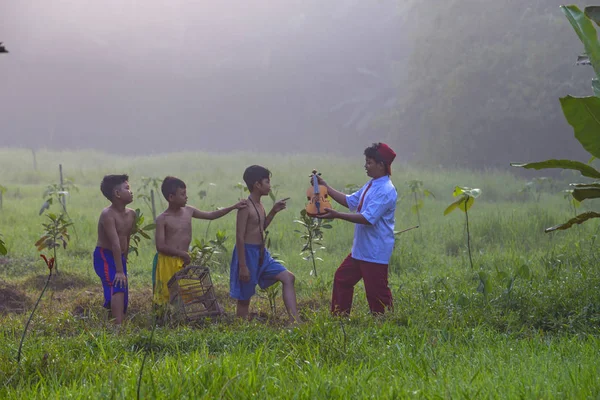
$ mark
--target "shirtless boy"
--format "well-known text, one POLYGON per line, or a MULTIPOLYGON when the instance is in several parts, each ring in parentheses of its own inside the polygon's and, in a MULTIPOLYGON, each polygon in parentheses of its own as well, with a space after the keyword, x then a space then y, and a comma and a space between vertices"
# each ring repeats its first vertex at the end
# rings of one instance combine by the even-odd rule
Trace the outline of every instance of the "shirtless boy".
POLYGON ((174 274, 191 261, 188 251, 192 238, 192 218, 212 220, 222 217, 234 209, 240 209, 246 207, 246 200, 242 200, 236 204, 226 208, 208 212, 199 210, 187 204, 186 184, 176 177, 169 176, 164 179, 160 190, 169 204, 167 210, 157 217, 155 234, 157 253, 155 260, 156 269, 153 274, 154 288, 154 302, 159 305, 163 305, 169 302, 168 282, 174 274))
POLYGON ((237 300, 236 316, 248 319, 250 300, 255 293, 256 285, 264 289, 272 285, 278 281, 282 282, 282 297, 291 323, 299 322, 295 289, 294 285, 295 279, 294 275, 272 257, 265 247, 265 231, 272 221, 276 214, 286 208, 286 199, 276 202, 270 212, 267 215, 260 198, 269 194, 271 186, 270 181, 271 172, 262 166, 252 165, 245 170, 243 178, 250 192, 248 199, 248 207, 238 212, 236 224, 236 245, 233 252, 230 270, 230 296, 237 300))
POLYGON ((103 178, 100 188, 103 195, 112 203, 101 212, 98 224, 98 235, 97 246, 93 254, 94 269, 102 282, 105 300, 104 307, 110 309, 115 324, 122 324, 128 305, 127 258, 131 233, 135 222, 135 211, 125 206, 133 201, 133 195, 128 182, 128 175, 108 175, 103 178))

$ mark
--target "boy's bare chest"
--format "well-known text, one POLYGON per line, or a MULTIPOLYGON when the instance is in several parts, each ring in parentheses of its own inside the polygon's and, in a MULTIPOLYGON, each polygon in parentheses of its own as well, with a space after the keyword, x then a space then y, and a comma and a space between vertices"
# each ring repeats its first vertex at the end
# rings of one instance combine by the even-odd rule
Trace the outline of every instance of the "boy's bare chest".
POLYGON ((119 236, 125 236, 130 234, 133 226, 134 220, 132 215, 126 215, 122 216, 118 215, 115 215, 114 218, 115 227, 119 236))
POLYGON ((165 226, 168 235, 173 234, 182 233, 186 233, 191 232, 192 226, 191 218, 185 216, 169 216, 165 218, 165 226))

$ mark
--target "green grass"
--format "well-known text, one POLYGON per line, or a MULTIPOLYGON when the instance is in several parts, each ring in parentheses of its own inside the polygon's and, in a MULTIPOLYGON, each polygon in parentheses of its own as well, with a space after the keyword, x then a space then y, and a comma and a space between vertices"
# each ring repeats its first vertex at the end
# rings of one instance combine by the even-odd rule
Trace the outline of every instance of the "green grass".
MULTIPOLYGON (((595 220, 565 232, 545 234, 542 229, 566 220, 574 214, 559 191, 566 182, 556 182, 556 193, 542 193, 540 201, 518 192, 526 182, 502 171, 451 171, 396 164, 392 179, 401 194, 408 179, 419 179, 437 196, 422 208, 420 228, 401 235, 390 264, 390 285, 394 294, 395 310, 382 318, 370 317, 362 284, 357 285, 351 319, 333 319, 328 312, 332 275, 351 247, 353 225, 335 220, 333 230, 325 231, 323 262, 317 263, 318 279, 310 275, 312 264, 298 255, 303 245, 294 222, 303 207, 311 169, 318 168, 333 187, 364 183, 363 158, 319 157, 310 155, 220 154, 187 153, 138 157, 119 157, 89 151, 37 153, 39 171, 32 171, 31 154, 24 150, 0 149, 0 184, 8 188, 0 215, 0 228, 10 255, 0 259, 0 294, 17 293, 25 306, 1 306, 0 323, 0 398, 133 398, 136 394, 137 377, 151 329, 151 261, 155 251, 151 242, 143 242, 139 257, 131 256, 129 267, 131 291, 129 322, 120 334, 113 333, 101 304, 101 289, 91 263, 98 215, 107 202, 98 189, 103 174, 129 172, 135 193, 143 176, 179 175, 188 185, 189 203, 203 209, 229 205, 245 194, 234 188, 246 166, 257 162, 271 169, 279 197, 291 197, 287 210, 278 215, 270 230, 271 248, 296 276, 300 310, 305 324, 286 329, 283 304, 278 298, 276 315, 271 315, 267 299, 262 295, 250 306, 259 317, 251 323, 233 320, 234 302, 227 297, 229 252, 218 256, 222 265, 211 268, 218 295, 230 316, 195 327, 159 326, 156 331, 141 390, 142 398, 410 398, 597 398, 600 394, 598 366, 600 314, 600 280, 596 241, 598 224, 595 220), (32 244, 40 237, 42 217, 38 215, 45 185, 58 182, 58 163, 80 188, 70 196, 67 208, 76 225, 69 248, 59 251, 59 275, 54 278, 29 329, 21 366, 15 365, 18 342, 28 314, 16 309, 30 309, 45 280, 46 268, 32 244), (481 188, 483 193, 469 213, 475 270, 469 269, 463 213, 442 216, 455 184, 481 188), (480 272, 487 274, 492 289, 485 294, 480 291, 480 272), (209 191, 203 200, 197 194, 201 189, 209 191)), ((211 222, 193 222, 194 238, 212 237, 218 229, 228 232, 227 249, 233 246, 235 215, 211 222)), ((408 198, 397 203, 396 230, 417 224, 408 198)), ((133 204, 149 216, 147 205, 136 199, 133 204)), ((594 202, 584 205, 579 211, 594 209, 594 202)))

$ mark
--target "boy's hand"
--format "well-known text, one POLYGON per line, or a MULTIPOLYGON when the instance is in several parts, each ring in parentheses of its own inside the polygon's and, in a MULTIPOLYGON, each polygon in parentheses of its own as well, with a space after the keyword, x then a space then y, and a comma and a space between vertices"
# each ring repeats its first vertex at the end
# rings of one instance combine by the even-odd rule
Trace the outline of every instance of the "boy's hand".
POLYGON ((114 279, 112 283, 114 288, 115 287, 119 287, 123 288, 127 286, 127 279, 126 275, 122 272, 116 272, 115 275, 114 279))
POLYGON ((182 252, 181 258, 182 258, 184 263, 183 264, 184 267, 190 264, 191 262, 191 257, 188 252, 184 252, 183 254, 182 252))
POLYGON ((290 198, 288 198, 277 201, 274 205, 273 208, 273 210, 276 214, 286 208, 286 201, 290 198))
POLYGON ((247 207, 247 200, 245 199, 243 199, 241 200, 233 206, 235 210, 236 209, 242 209, 246 207, 247 207))
POLYGON ((239 268, 239 277, 240 281, 245 282, 251 281, 250 280, 250 272, 247 266, 245 265, 240 265, 239 268))
POLYGON ((325 213, 320 215, 316 215, 316 218, 323 219, 334 219, 339 217, 339 212, 335 210, 328 208, 324 208, 325 213))
MULTIPOLYGON (((321 176, 317 175, 317 180, 319 185, 322 185, 328 187, 328 185, 324 179, 321 176)), ((312 187, 313 184, 313 181, 312 176, 309 183, 312 187)))

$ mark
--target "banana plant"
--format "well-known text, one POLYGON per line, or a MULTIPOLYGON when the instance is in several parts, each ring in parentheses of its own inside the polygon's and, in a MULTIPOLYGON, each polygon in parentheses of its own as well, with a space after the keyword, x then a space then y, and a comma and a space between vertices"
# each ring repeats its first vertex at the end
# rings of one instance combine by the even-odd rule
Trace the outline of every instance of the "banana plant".
MULTIPOLYGON (((600 172, 590 165, 593 160, 600 157, 600 43, 594 23, 600 26, 600 6, 586 7, 582 12, 577 6, 572 5, 560 7, 583 44, 585 53, 578 57, 578 64, 591 66, 595 73, 596 77, 592 79, 592 85, 593 96, 581 97, 574 97, 569 95, 560 99, 561 106, 564 116, 573 129, 575 137, 591 156, 589 163, 565 159, 550 159, 545 161, 526 163, 511 163, 512 166, 538 170, 552 168, 558 168, 578 171, 584 177, 595 179, 595 182, 583 183, 572 183, 571 196, 579 202, 589 199, 600 198, 600 172)), ((568 229, 576 224, 580 224, 594 218, 600 218, 600 213, 589 211, 578 215, 564 223, 545 229, 545 232, 568 229)))
POLYGON ((467 245, 471 269, 474 269, 473 265, 470 242, 470 233, 469 226, 468 211, 474 203, 476 198, 480 196, 481 190, 476 188, 472 188, 456 186, 453 193, 453 197, 459 197, 444 210, 444 217, 456 209, 460 209, 465 213, 467 236, 467 245))

